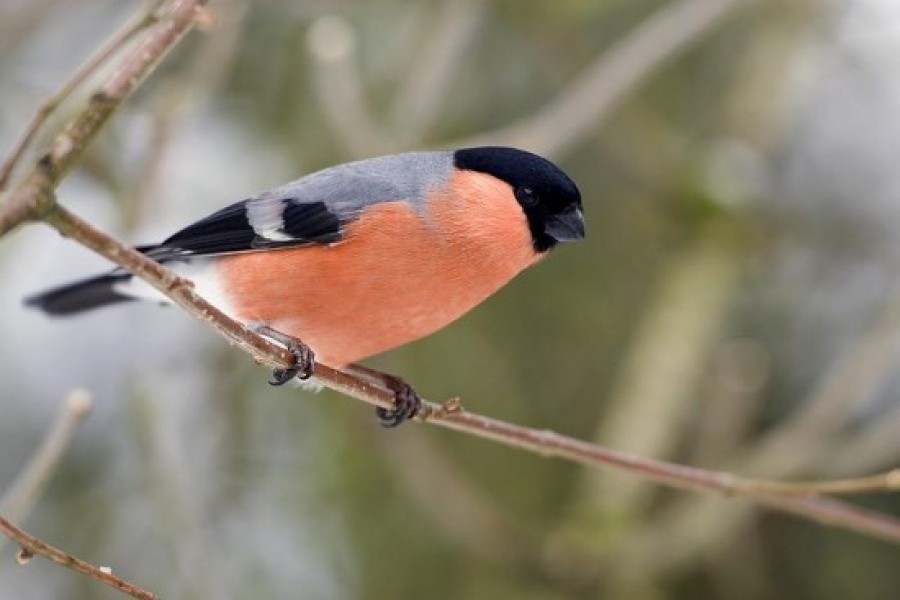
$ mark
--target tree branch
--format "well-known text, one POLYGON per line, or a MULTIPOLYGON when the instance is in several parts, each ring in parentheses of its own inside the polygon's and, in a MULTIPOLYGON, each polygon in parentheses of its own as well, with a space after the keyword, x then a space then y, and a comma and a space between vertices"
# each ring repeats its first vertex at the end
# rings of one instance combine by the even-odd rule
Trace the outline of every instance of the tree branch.
POLYGON ((158 16, 157 12, 163 0, 155 0, 147 11, 119 30, 65 82, 61 88, 43 101, 29 123, 24 132, 0 167, 0 193, 6 188, 13 171, 27 148, 47 119, 57 108, 64 101, 89 77, 94 73, 136 35, 142 30, 155 22, 158 16))
POLYGON ((159 10, 157 21, 148 28, 140 43, 124 58, 115 72, 99 90, 93 94, 87 108, 81 112, 55 140, 32 171, 14 191, 8 201, 0 207, 0 237, 27 220, 38 219, 54 206, 53 191, 63 177, 79 160, 87 146, 114 112, 148 75, 159 62, 193 26, 198 11, 207 0, 173 0, 159 10))
POLYGON ((157 600, 158 596, 114 575, 108 567, 99 567, 75 557, 50 545, 18 528, 5 518, 0 516, 0 532, 19 545, 21 549, 17 557, 18 563, 25 565, 33 555, 39 555, 59 564, 97 580, 135 598, 142 600, 157 600))

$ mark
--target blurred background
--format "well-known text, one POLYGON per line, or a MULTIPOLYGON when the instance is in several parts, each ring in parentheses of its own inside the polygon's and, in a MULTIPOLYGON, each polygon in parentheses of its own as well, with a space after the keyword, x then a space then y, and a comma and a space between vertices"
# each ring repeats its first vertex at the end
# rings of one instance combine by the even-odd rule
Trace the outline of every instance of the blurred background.
MULTIPOLYGON (((750 476, 803 479, 855 476, 891 469, 900 461, 900 378, 896 374, 900 333, 900 168, 900 5, 894 0, 631 0, 586 1, 221 0, 212 4, 218 23, 188 38, 123 108, 59 191, 62 203, 126 240, 147 244, 227 203, 331 164, 380 153, 474 143, 513 143, 552 157, 578 181, 585 199, 588 239, 565 247, 453 326, 368 363, 404 377, 431 400, 460 395, 473 411, 647 455, 750 476)), ((107 268, 104 260, 36 225, 0 242, 0 491, 11 485, 76 386, 94 394, 94 407, 46 490, 22 515, 25 529, 169 598, 579 598, 880 599, 900 596, 900 547, 719 498, 673 492, 615 472, 587 470, 415 423, 390 432, 379 428, 370 409, 332 393, 268 387, 267 372, 176 309, 132 305, 56 322, 21 307, 21 297, 52 284, 107 268)), ((134 0, 5 0, 0 6, 0 141, 8 149, 37 107, 96 47, 145 6, 134 0)), ((18 568, 7 544, 0 565, 1 598, 119 598, 118 594, 69 571, 41 562, 18 568)), ((900 516, 900 498, 874 494, 858 502, 900 516)), ((50 132, 83 106, 89 84, 51 120, 50 132)))

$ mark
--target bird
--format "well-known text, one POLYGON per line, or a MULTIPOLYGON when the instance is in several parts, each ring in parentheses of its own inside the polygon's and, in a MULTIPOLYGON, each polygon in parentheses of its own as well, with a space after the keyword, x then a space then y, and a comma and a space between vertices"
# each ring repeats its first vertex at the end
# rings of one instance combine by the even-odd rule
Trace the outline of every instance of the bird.
MULTIPOLYGON (((312 376, 315 362, 378 381, 394 393, 394 409, 376 409, 380 424, 391 428, 413 417, 421 410, 421 398, 402 378, 358 365, 361 360, 421 338, 445 327, 489 297, 522 271, 540 261, 560 243, 580 240, 586 235, 580 190, 565 172, 549 160, 525 150, 500 145, 456 149, 408 152, 349 162, 321 170, 227 206, 179 230, 160 243, 135 248, 192 282, 196 292, 222 311, 253 330, 287 347, 296 358, 292 368, 274 370, 271 385, 312 376)), ((137 299, 166 303, 163 294, 121 268, 26 297, 25 304, 53 316, 66 316, 137 299)))

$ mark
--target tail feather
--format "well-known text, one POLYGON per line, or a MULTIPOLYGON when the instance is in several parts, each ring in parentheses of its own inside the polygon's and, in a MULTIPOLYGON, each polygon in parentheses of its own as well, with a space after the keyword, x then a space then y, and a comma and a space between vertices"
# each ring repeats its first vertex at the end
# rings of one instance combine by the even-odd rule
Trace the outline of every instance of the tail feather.
POLYGON ((134 298, 117 290, 116 285, 131 279, 131 275, 124 273, 114 273, 102 275, 61 286, 27 298, 24 302, 28 306, 37 308, 50 315, 59 316, 71 315, 112 304, 133 300, 134 298))

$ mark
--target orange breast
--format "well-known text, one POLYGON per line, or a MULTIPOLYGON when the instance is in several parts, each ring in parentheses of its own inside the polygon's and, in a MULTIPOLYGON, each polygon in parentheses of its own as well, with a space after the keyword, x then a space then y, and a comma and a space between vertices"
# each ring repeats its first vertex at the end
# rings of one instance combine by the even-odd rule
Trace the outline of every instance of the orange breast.
POLYGON ((428 213, 420 216, 407 202, 387 202, 369 208, 363 217, 348 226, 344 240, 338 244, 234 255, 220 260, 219 272, 236 318, 249 323, 262 323, 301 339, 315 351, 320 362, 338 367, 384 351, 432 333, 463 315, 540 257, 533 250, 525 217, 506 184, 484 174, 457 172, 447 190, 430 197, 428 213))

